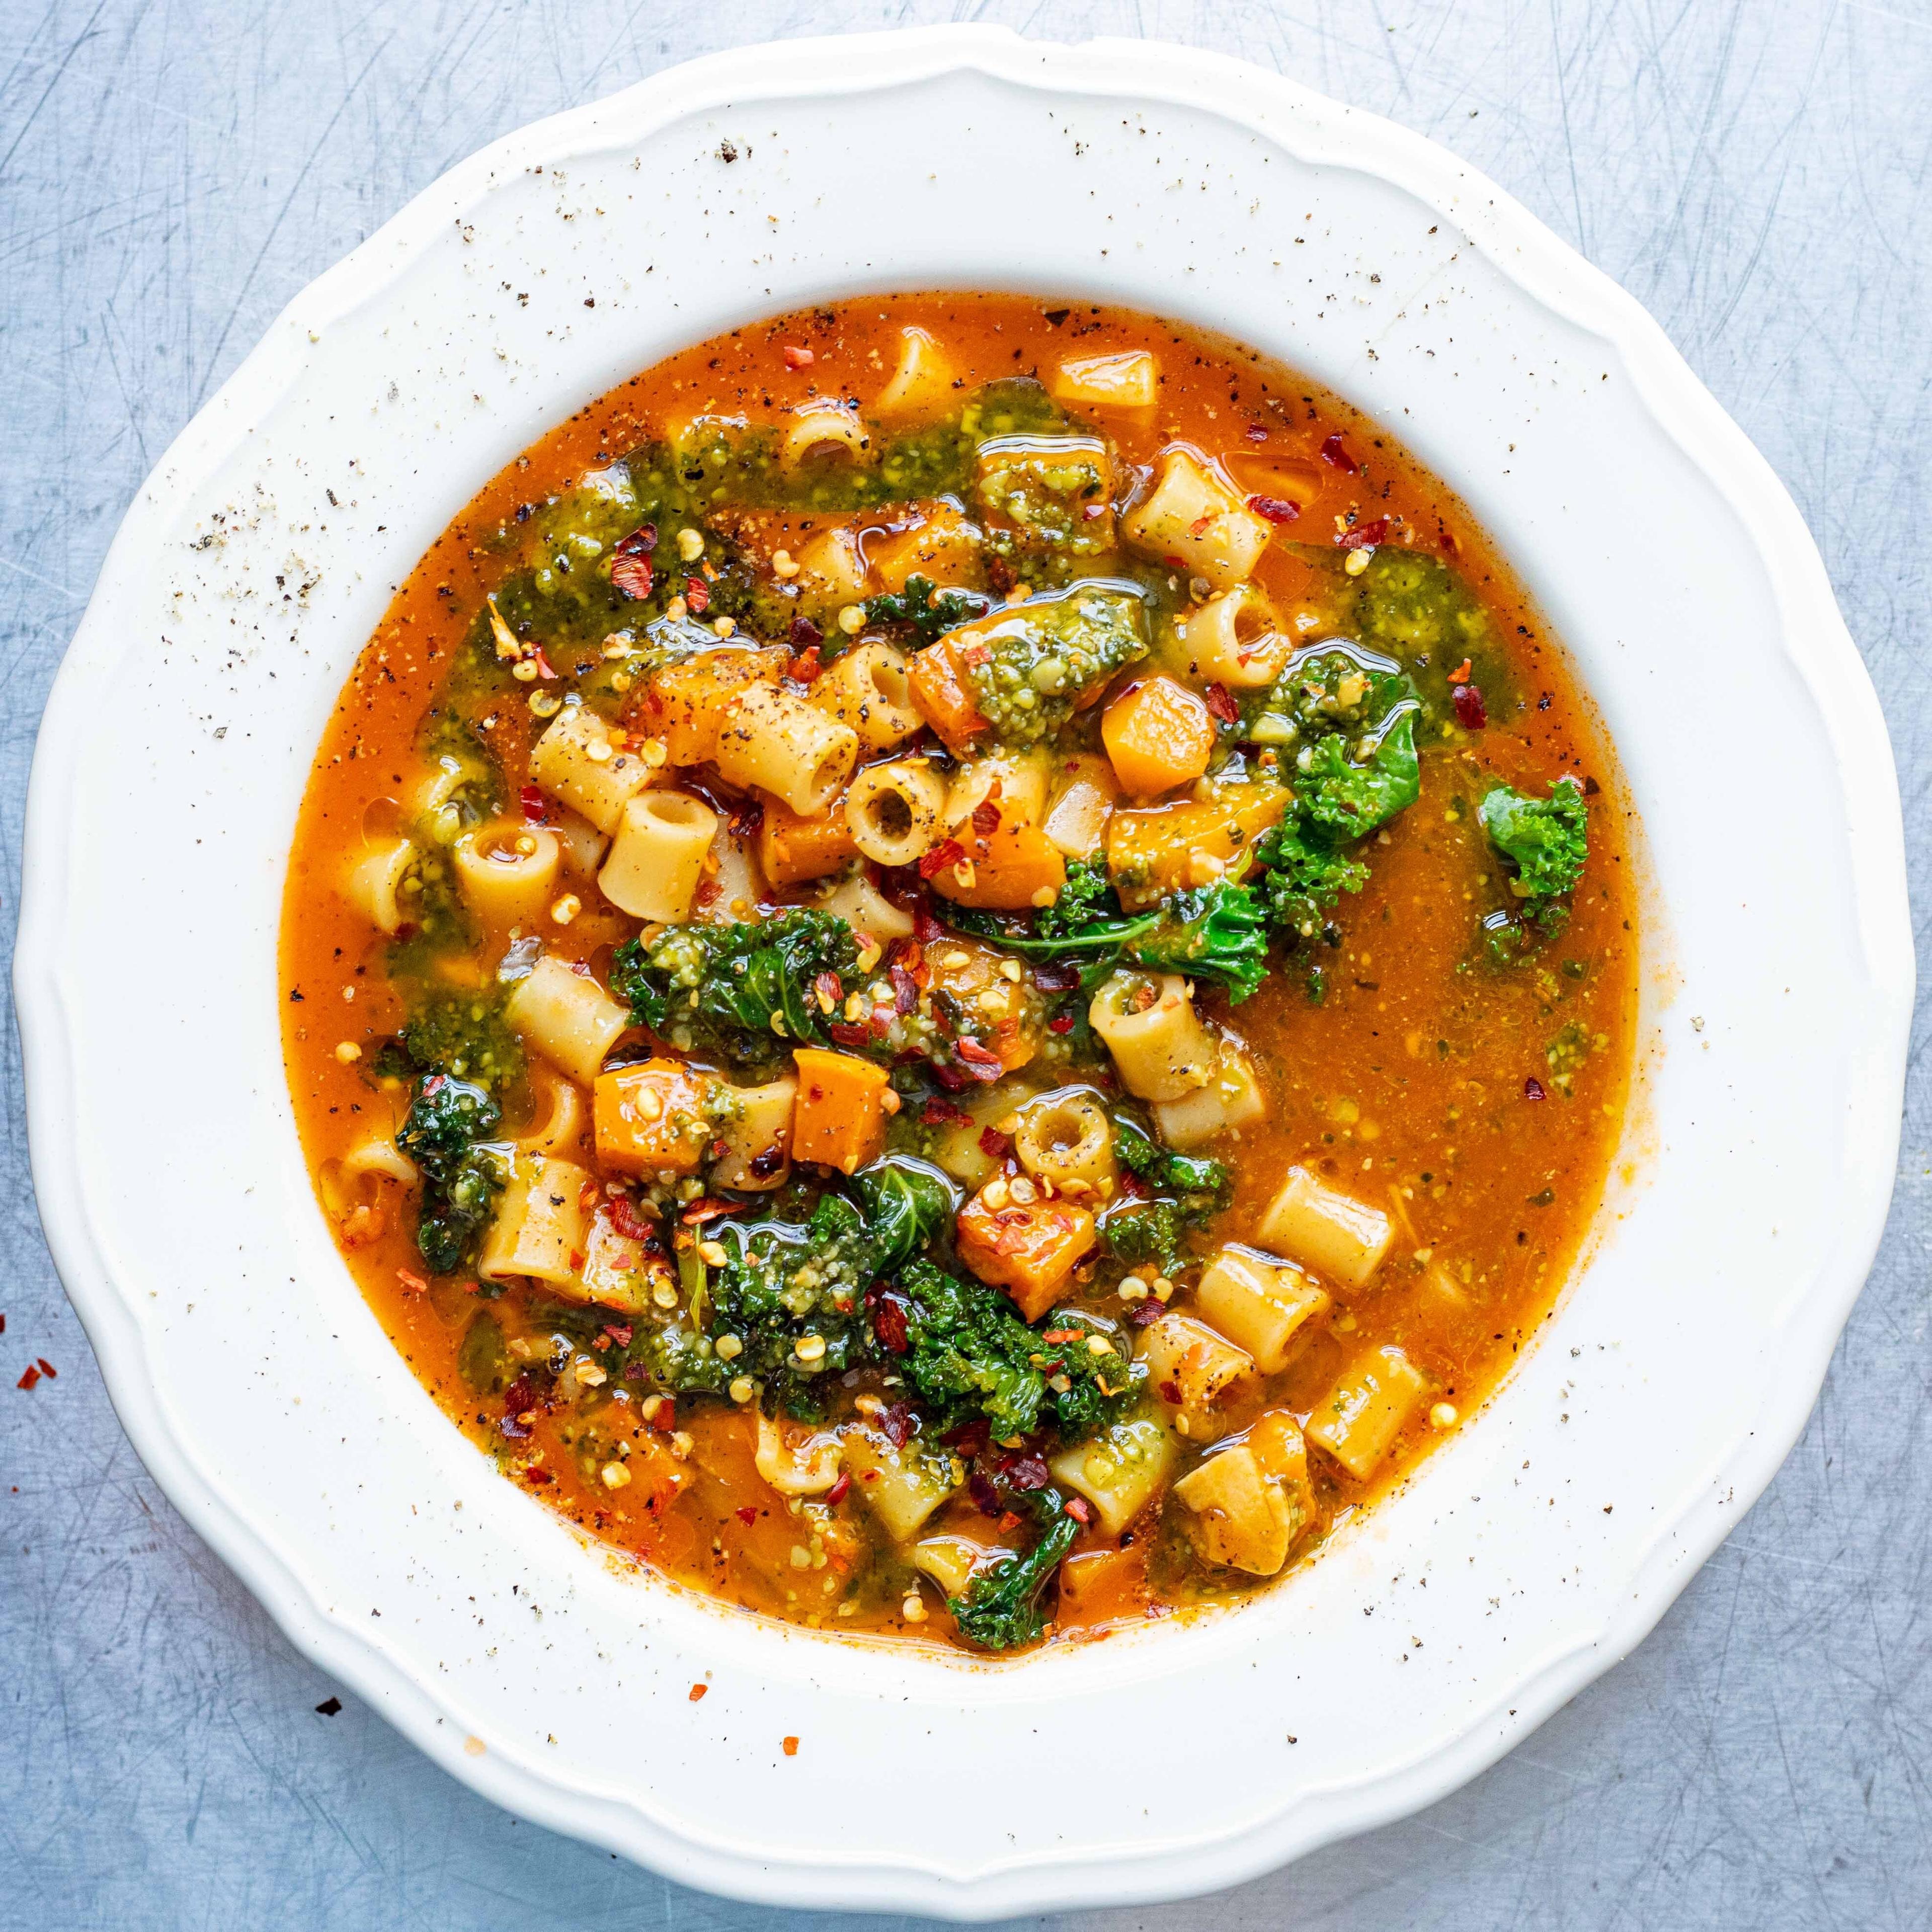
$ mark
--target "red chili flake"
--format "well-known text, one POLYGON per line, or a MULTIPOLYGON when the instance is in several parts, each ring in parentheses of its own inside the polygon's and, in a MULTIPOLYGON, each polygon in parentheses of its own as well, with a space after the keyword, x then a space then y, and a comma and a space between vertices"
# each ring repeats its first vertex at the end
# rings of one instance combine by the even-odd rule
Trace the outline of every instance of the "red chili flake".
POLYGON ((1452 694, 1452 701, 1458 722, 1466 729, 1474 730, 1485 728, 1487 720, 1486 704, 1479 688, 1472 682, 1454 687, 1452 694))
POLYGON ((708 608, 710 600, 710 586, 700 577, 689 577, 686 580, 685 596, 688 609, 694 614, 701 614, 708 608))
POLYGON ((914 937, 923 946, 931 946, 945 937, 946 929, 932 911, 929 901, 922 892, 908 909, 914 921, 914 937))
POLYGON ((396 1271, 396 1278, 404 1292, 414 1294, 424 1293, 429 1284, 423 1277, 406 1269, 398 1268, 396 1271))
POLYGON ((1004 1161, 1012 1151, 1013 1143, 1012 1138, 994 1126, 989 1126, 983 1129, 979 1137, 979 1144, 982 1150, 994 1160, 1004 1161))
POLYGON ((1016 1489, 1028 1493, 1046 1486, 1051 1473, 1045 1461, 1037 1456, 1028 1454, 1016 1456, 1004 1466, 1003 1472, 1010 1484, 1016 1489))
POLYGON ((962 1035, 954 1042, 956 1056, 977 1078, 986 1080, 998 1079, 1004 1069, 1000 1056, 970 1036, 962 1035))
POLYGON ((990 1440, 990 1424, 984 1415, 974 1418, 946 1432, 941 1438, 943 1443, 968 1458, 975 1457, 986 1448, 990 1440))
POLYGON ((893 1010, 898 1014, 902 1016, 911 1014, 917 1006, 919 992, 917 983, 907 967, 895 962, 889 968, 889 976, 894 991, 893 1010))
POLYGON ((1453 533, 1445 530, 1438 533, 1438 547, 1447 554, 1452 557, 1460 556, 1461 546, 1453 533))
POLYGON ((928 851, 918 861, 917 869, 922 878, 929 880, 943 871, 956 866, 967 857, 964 850, 956 841, 948 838, 928 851))
POLYGON ((657 542, 657 530, 654 524, 646 523, 620 540, 615 547, 615 554, 620 557, 632 556, 654 550, 657 542))
POLYGON ((1251 423, 1246 430, 1245 435, 1248 440, 1258 442, 1267 441, 1269 432, 1264 425, 1251 423))
POLYGON ((971 816, 971 822, 975 832, 981 838, 988 838, 998 828, 1000 822, 1000 812, 998 806, 988 800, 982 802, 975 807, 971 816))
POLYGON ((1246 506, 1250 512, 1271 524, 1283 524, 1298 520, 1300 514, 1300 506, 1291 500, 1260 494, 1250 495, 1246 500, 1246 506))
POLYGON ((728 829, 731 836, 742 842, 748 840, 758 832, 764 824, 764 808, 762 802, 756 799, 749 799, 736 806, 728 822, 728 829))
POLYGON ((992 662, 992 653, 990 646, 981 640, 976 639, 958 647, 956 653, 959 662, 968 668, 979 668, 992 662))
POLYGON ((1065 1514, 1084 1526, 1092 1520, 1090 1507, 1083 1498, 1076 1497, 1068 1500, 1064 1506, 1065 1514))
POLYGON ((969 1479, 968 1486, 970 1496, 981 1514, 988 1517, 997 1518, 1003 1513, 1003 1508, 997 1489, 990 1478, 981 1472, 975 1472, 969 1479))
POLYGON ((825 1030, 836 1044, 856 1049, 862 1049, 872 1045, 871 1030, 866 1024, 841 1022, 827 1022, 825 1030))
POLYGON ((524 1472, 526 1480, 532 1486, 540 1486, 550 1485, 556 1480, 550 1472, 540 1468, 532 1468, 524 1472))
POLYGON ((850 1478, 848 1472, 842 1471, 826 1495, 825 1501, 827 1506, 836 1507, 850 1491, 850 1478))
POLYGON ((823 669, 820 648, 814 644, 794 657, 789 664, 788 674, 794 682, 807 684, 814 682, 823 669))
POLYGON ((682 1211, 680 1219, 685 1226, 698 1226, 718 1218, 744 1211, 746 1204, 715 1198, 699 1198, 682 1211))
POLYGON ((1321 446, 1319 453, 1322 459, 1333 466, 1349 474, 1358 474, 1359 466, 1345 447, 1340 433, 1334 433, 1328 436, 1321 446))
POLYGON ((795 1757, 798 1752, 800 1741, 796 1736, 786 1736, 782 1739, 782 1747, 784 1755, 788 1757, 795 1757))
POLYGON ((1204 700, 1211 716, 1224 723, 1234 723, 1239 719, 1239 706, 1224 685, 1216 682, 1209 685, 1204 694, 1204 700))
POLYGON ((1048 1029, 1057 1035, 1064 1036, 1072 1030, 1076 1023, 1075 1016, 1070 1013, 1063 1013, 1056 1016, 1048 1022, 1048 1029))
POLYGON ((1150 1298, 1147 1300, 1136 1305, 1128 1318, 1135 1325, 1143 1328, 1150 1325, 1166 1312, 1164 1305, 1150 1298))
POLYGON ((1339 535, 1336 539, 1337 545, 1345 549, 1371 548, 1383 542, 1388 535, 1389 520, 1384 516, 1359 524, 1339 535))
POLYGON ((650 596, 654 586, 654 574, 652 566, 645 557, 635 554, 620 555, 611 566, 610 579, 613 587, 628 599, 640 600, 650 596))
POLYGON ((1533 1076, 1526 1080, 1523 1090, 1525 1099, 1532 1101, 1541 1101, 1546 1097, 1546 1090, 1539 1080, 1533 1076))
POLYGON ((20 1389, 30 1390, 35 1386, 40 1378, 39 1370, 29 1364, 16 1385, 20 1389))
POLYGON ((933 1096, 925 1102, 920 1117, 922 1124, 931 1126, 966 1121, 970 1118, 962 1108, 940 1096, 933 1096))
POLYGON ((556 681, 560 675, 550 664, 542 649, 539 646, 532 652, 532 658, 536 666, 539 680, 544 681, 556 681))
POLYGON ((1216 520, 1217 513, 1210 512, 1202 514, 1192 521, 1188 527, 1188 533, 1191 538, 1198 538, 1205 534, 1216 520))
POLYGON ((783 1146, 774 1144, 752 1157, 748 1165, 752 1174, 760 1180, 767 1180, 779 1172, 786 1164, 787 1155, 783 1146))
POLYGON ((844 992, 842 981, 837 974, 828 970, 818 974, 813 980, 813 991, 823 1012, 828 1008, 836 1010, 844 1003, 844 992))
POLYGON ((785 365, 790 369, 798 370, 812 367, 815 361, 814 352, 808 347, 788 345, 784 347, 782 352, 785 365))
POLYGON ((622 1238, 641 1242, 650 1239, 653 1232, 650 1223, 638 1214, 629 1195, 620 1194, 610 1198, 608 1210, 614 1228, 622 1238))
POLYGON ((627 1347, 632 1339, 634 1330, 631 1325, 621 1324, 606 1324, 602 1329, 602 1334, 611 1345, 619 1347, 627 1347))
POLYGON ((934 1061, 931 1070, 934 1078, 950 1092, 959 1092, 970 1086, 975 1077, 958 1066, 934 1061))
POLYGON ((790 643, 796 651, 802 652, 818 646, 823 641, 823 632, 814 622, 802 614, 793 617, 790 628, 790 643))
POLYGON ((709 1686, 701 1682, 694 1682, 691 1685, 688 1694, 688 1701, 694 1703, 699 1702, 707 1694, 709 1686))
POLYGON ((757 1520, 758 1512, 755 1508, 752 1506, 743 1506, 736 1509, 735 1512, 740 1520, 747 1526, 753 1526, 757 1520))
POLYGON ((908 1325, 904 1305, 897 1300, 882 1298, 873 1312, 873 1328, 880 1346, 895 1355, 905 1354, 909 1346, 908 1325))
POLYGON ((1473 666, 1471 660, 1466 657, 1457 668, 1447 674, 1448 681, 1452 684, 1461 685, 1469 682, 1473 666))
POLYGON ((5 1317, 4 1313, 0 1313, 0 1334, 4 1334, 5 1330, 5 1317))
POLYGON ((673 1398, 665 1397, 661 1400, 657 1408, 646 1420, 651 1427, 668 1436, 674 1430, 676 1422, 676 1404, 673 1398))
POLYGON ((1106 502, 1090 502, 1083 506, 1082 514, 1084 520, 1095 520, 1106 514, 1108 506, 1106 502))
POLYGON ((1079 984, 1082 969, 1076 962, 1042 962, 1034 966, 1033 976, 1036 987, 1044 992, 1059 992, 1070 991, 1079 984))
POLYGON ((903 1448, 911 1435, 912 1412, 909 1403, 901 1401, 892 1404, 880 1413, 878 1419, 880 1429, 895 1448, 903 1448))
POLYGON ((1168 1379, 1160 1384, 1160 1392, 1163 1400, 1174 1406, 1181 1406, 1183 1400, 1182 1392, 1177 1381, 1168 1379))
POLYGON ((523 815, 528 824, 539 824, 547 821, 550 809, 550 801, 539 788, 532 783, 521 786, 519 796, 523 815))

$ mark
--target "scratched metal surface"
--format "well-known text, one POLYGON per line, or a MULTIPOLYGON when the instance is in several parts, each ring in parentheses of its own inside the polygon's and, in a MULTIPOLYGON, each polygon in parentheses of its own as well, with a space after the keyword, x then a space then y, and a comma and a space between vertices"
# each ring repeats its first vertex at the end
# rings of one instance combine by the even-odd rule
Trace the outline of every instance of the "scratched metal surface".
MULTIPOLYGON (((1048 36, 1139 32, 1243 54, 1438 137, 1490 172, 1644 301, 1788 482, 1810 520, 1893 723, 1921 904, 1931 861, 1928 463, 1932 448, 1932 6, 1546 0, 1339 6, 1308 0, 928 4, 435 1, 292 6, 260 0, 4 0, 0 14, 0 879, 10 943, 27 766, 42 700, 124 505, 153 461, 294 292, 454 160, 506 129, 728 42, 979 16, 1048 36)), ((1124 1928, 1893 1927, 1932 1922, 1932 1624, 1921 1615, 1932 1479, 1927 1343, 1932 1093, 1914 1081, 1889 1236, 1804 1436, 1776 1482, 1646 1644, 1486 1776, 1432 1810, 1219 1899, 1094 1921, 1124 1928)), ((124 1441, 41 1243, 27 1174, 16 1036, 6 1025, 0 1198, 0 1928, 764 1928, 772 1916, 706 1898, 512 1820, 454 1784, 358 1705, 316 1714, 335 1687, 301 1658, 164 1502, 124 1441), (23 1394, 14 1376, 43 1354, 60 1375, 23 1394)), ((1019 1784, 1050 1803, 1052 1756, 1019 1784)), ((1720 692, 1684 693, 1721 724, 1720 692)))

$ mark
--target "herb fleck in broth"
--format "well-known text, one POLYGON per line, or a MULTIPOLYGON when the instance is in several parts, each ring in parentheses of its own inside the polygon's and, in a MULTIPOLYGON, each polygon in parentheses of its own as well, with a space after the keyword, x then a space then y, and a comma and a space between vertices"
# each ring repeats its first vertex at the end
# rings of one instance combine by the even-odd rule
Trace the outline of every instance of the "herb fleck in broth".
POLYGON ((304 1147, 346 1261, 416 1373, 508 1475, 592 1532, 687 1583, 793 1621, 1004 1652, 1246 1592, 1294 1565, 1472 1411, 1544 1318, 1599 1205, 1632 1064, 1636 918, 1613 756, 1561 653, 1461 506, 1373 426, 1286 370, 1132 314, 958 296, 877 300, 778 319, 674 356, 566 422, 482 490, 405 584, 342 692, 305 795, 283 914, 285 1049, 304 1147))

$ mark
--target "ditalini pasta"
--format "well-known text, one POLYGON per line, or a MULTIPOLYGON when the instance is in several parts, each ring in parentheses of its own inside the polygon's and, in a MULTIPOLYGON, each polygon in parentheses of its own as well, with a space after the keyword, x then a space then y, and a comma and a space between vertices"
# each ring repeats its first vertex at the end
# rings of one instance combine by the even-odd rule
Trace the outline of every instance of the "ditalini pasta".
POLYGON ((1375 424, 1266 359, 1104 306, 934 295, 835 303, 692 345, 562 424, 482 490, 415 570, 347 684, 315 757, 283 901, 284 1050, 324 1225, 413 1370, 507 1477, 593 1537, 692 1587, 803 1625, 1003 1652, 1234 1599, 1294 1570, 1469 1414, 1535 1337, 1594 1214, 1626 1102, 1640 926, 1618 771, 1561 651, 1466 511, 1375 424))

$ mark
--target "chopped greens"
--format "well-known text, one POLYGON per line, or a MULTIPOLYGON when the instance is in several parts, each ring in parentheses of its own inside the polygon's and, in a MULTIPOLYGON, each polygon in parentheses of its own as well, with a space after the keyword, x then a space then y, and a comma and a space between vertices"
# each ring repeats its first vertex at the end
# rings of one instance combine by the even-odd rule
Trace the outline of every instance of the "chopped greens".
POLYGON ((957 588, 938 590, 931 579, 916 572, 908 576, 902 591, 882 592, 866 599, 862 606, 868 626, 900 624, 910 626, 922 639, 930 642, 949 631, 988 614, 993 601, 980 592, 957 588))
POLYGON ((1078 1534, 1078 1523, 1065 1513, 1065 1502, 1058 1490, 1050 1486, 1036 1491, 1031 1502, 1043 1528, 1039 1541, 1023 1556, 1008 1557, 982 1570, 949 1605, 963 1635, 984 1649, 1003 1650, 1034 1642, 1043 1632, 1047 1618, 1040 1604, 1046 1586, 1054 1576, 1078 1534))
POLYGON ((502 1148, 486 1145, 502 1123, 501 1109, 489 1091, 478 1083, 432 1072, 421 1077, 408 1115, 395 1136, 398 1148, 417 1165, 423 1179, 416 1244, 425 1264, 436 1275, 453 1274, 464 1265, 492 1215, 496 1196, 505 1184, 506 1162, 502 1148))

